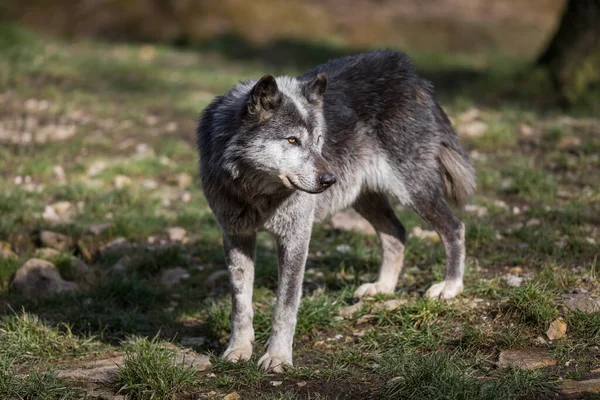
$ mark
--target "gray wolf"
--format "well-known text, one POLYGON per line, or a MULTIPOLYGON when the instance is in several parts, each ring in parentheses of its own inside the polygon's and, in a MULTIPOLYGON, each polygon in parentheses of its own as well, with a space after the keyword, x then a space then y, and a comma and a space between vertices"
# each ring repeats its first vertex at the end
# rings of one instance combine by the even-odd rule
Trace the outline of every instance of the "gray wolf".
POLYGON ((450 300, 462 291, 465 256, 465 227, 452 212, 448 202, 463 204, 475 189, 475 172, 469 157, 461 146, 448 118, 436 101, 432 85, 417 75, 408 56, 398 51, 382 50, 332 60, 298 77, 266 75, 260 79, 241 82, 224 95, 216 98, 202 113, 197 131, 202 189, 221 230, 232 290, 231 338, 223 357, 232 362, 251 358, 254 340, 252 298, 256 237, 257 232, 266 231, 276 237, 279 263, 277 297, 267 351, 258 362, 263 369, 278 372, 292 363, 292 347, 305 266, 313 222, 324 218, 341 209, 352 207, 369 221, 377 232, 382 248, 382 263, 377 281, 357 287, 356 297, 393 292, 402 268, 406 233, 389 202, 389 196, 416 212, 439 233, 446 253, 446 268, 444 280, 430 287, 426 296, 450 300))

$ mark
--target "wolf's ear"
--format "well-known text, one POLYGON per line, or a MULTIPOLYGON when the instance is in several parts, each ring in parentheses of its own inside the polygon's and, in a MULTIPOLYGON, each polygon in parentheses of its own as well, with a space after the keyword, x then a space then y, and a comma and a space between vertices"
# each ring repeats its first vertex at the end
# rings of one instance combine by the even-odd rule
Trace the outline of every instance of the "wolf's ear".
POLYGON ((327 83, 328 79, 326 73, 319 73, 315 78, 307 83, 304 88, 304 94, 308 100, 312 103, 316 103, 320 102, 325 91, 327 87, 327 83))
POLYGON ((258 115, 261 119, 269 116, 271 112, 275 111, 281 103, 282 99, 282 95, 278 88, 277 84, 274 77, 270 75, 265 75, 258 81, 252 89, 248 105, 249 112, 254 115, 258 115))

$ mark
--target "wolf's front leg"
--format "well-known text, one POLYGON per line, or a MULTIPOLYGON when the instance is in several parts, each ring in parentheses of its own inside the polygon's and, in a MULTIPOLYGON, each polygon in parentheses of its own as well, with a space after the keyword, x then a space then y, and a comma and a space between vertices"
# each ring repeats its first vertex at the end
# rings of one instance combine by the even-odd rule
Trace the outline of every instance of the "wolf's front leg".
POLYGON ((268 344, 267 352, 258 361, 262 369, 279 373, 283 372, 284 365, 292 365, 292 349, 298 310, 302 292, 302 285, 312 226, 312 219, 308 225, 305 220, 298 226, 278 238, 279 278, 276 303, 272 321, 272 331, 268 344))
POLYGON ((252 354, 254 339, 252 298, 254 274, 254 264, 256 240, 256 235, 229 235, 223 234, 223 241, 231 284, 232 294, 231 335, 228 347, 223 355, 226 360, 234 363, 240 360, 248 360, 252 354))

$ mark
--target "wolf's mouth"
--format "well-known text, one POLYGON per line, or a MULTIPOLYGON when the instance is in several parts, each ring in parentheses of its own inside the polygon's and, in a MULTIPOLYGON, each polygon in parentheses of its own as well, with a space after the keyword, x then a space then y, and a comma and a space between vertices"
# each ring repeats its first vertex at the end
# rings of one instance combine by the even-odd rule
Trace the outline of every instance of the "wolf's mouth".
MULTIPOLYGON (((290 184, 290 186, 298 190, 311 194, 318 194, 323 192, 328 188, 323 188, 319 190, 315 191, 308 190, 304 188, 301 187, 293 181, 293 180, 286 176, 281 177, 290 184)), ((284 184, 286 183, 285 181, 284 184)))

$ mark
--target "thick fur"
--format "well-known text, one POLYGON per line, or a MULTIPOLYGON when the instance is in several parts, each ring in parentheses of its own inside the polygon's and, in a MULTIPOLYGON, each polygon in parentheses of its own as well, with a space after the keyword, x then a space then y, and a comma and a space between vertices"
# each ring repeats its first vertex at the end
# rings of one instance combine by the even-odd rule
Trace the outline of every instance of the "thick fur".
POLYGON ((238 84, 228 93, 215 99, 202 113, 197 134, 200 157, 200 172, 204 193, 221 229, 233 291, 232 336, 224 357, 232 362, 251 357, 254 338, 252 323, 252 290, 256 232, 268 231, 277 238, 279 258, 279 283, 271 333, 266 354, 258 361, 263 368, 277 372, 292 361, 292 345, 305 265, 313 222, 344 208, 353 207, 375 227, 382 246, 382 263, 378 280, 361 286, 355 291, 356 296, 393 292, 402 269, 405 231, 389 203, 388 195, 416 212, 433 226, 440 235, 446 252, 446 273, 444 281, 434 284, 427 292, 427 296, 448 299, 462 292, 465 254, 464 226, 453 214, 446 199, 462 205, 473 192, 475 185, 474 169, 446 115, 435 100, 432 85, 417 76, 408 57, 399 51, 374 51, 333 60, 296 78, 267 76, 238 84))

